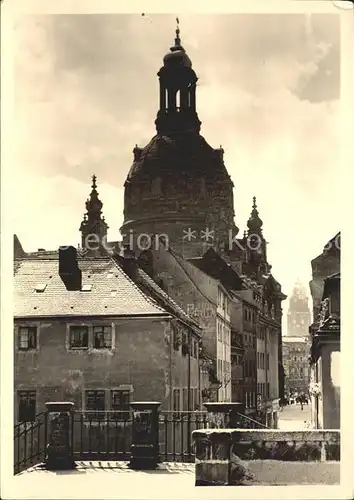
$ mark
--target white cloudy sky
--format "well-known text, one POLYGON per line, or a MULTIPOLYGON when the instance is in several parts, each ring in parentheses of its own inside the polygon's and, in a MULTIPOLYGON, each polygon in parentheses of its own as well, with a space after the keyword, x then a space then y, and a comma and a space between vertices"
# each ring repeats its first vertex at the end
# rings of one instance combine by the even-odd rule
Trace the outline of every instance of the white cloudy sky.
MULTIPOLYGON (((196 15, 180 16, 182 40, 199 78, 197 104, 203 135, 212 146, 225 148, 225 162, 235 184, 235 202, 236 224, 243 230, 251 209, 252 196, 256 194, 265 236, 269 242, 268 252, 275 276, 282 284, 285 293, 290 293, 297 277, 306 283, 310 278, 310 260, 321 252, 323 245, 340 229, 339 198, 339 176, 335 174, 339 153, 338 121, 340 72, 339 63, 339 17, 335 14, 280 14, 196 15), (322 212, 324 204, 328 207, 325 218, 322 212)), ((156 74, 166 53, 173 42, 175 23, 173 15, 66 15, 21 17, 16 21, 15 98, 16 178, 21 188, 21 195, 16 201, 14 228, 26 250, 51 249, 63 244, 78 244, 79 228, 92 174, 96 173, 111 240, 118 238, 123 208, 123 184, 132 161, 132 150, 135 144, 144 146, 155 133, 154 124, 158 103, 158 83, 156 74)))

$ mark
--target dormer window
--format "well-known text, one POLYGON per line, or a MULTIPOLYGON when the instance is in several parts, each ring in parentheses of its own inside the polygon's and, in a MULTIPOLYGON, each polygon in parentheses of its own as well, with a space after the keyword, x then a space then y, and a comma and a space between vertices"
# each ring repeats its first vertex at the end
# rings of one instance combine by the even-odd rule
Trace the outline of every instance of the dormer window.
POLYGON ((83 284, 81 290, 83 292, 90 292, 92 289, 92 284, 83 284))
POLYGON ((43 283, 39 283, 41 284, 37 284, 35 288, 35 292, 37 293, 41 293, 45 291, 47 284, 43 283))

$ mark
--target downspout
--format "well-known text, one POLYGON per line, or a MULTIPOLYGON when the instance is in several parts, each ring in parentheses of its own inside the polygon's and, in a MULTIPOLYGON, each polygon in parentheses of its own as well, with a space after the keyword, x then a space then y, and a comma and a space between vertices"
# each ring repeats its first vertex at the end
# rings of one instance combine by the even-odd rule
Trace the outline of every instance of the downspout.
POLYGON ((190 401, 191 381, 191 351, 192 339, 191 332, 188 332, 188 383, 187 381, 188 386, 187 403, 187 407, 188 411, 191 411, 190 405, 190 401))
POLYGON ((190 456, 191 454, 191 416, 189 412, 191 411, 190 404, 191 389, 190 384, 191 386, 191 352, 193 340, 191 332, 189 330, 188 335, 188 382, 187 405, 188 410, 187 419, 187 452, 190 456))
POLYGON ((172 350, 174 349, 173 342, 174 342, 172 324, 171 322, 168 323, 170 340, 169 361, 169 376, 170 396, 169 409, 173 411, 173 394, 172 373, 172 350))
POLYGON ((199 356, 200 342, 200 338, 198 341, 197 357, 198 375, 198 393, 197 404, 199 409, 201 409, 201 365, 199 356))
MULTIPOLYGON (((265 369, 266 389, 266 407, 268 406, 268 402, 270 397, 267 390, 268 386, 268 373, 267 364, 268 344, 268 335, 270 338, 270 329, 268 326, 265 333, 265 369)), ((268 425, 267 418, 268 420, 267 410, 266 411, 266 423, 267 427, 268 425)), ((271 421, 273 421, 273 413, 271 416, 271 421)))

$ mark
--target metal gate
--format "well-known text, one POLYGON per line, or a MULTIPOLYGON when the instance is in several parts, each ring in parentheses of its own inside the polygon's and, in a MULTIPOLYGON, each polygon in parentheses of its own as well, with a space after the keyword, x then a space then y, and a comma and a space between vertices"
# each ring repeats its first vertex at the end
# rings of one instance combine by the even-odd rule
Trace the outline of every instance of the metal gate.
POLYGON ((132 411, 75 411, 72 420, 72 445, 74 460, 128 460, 130 456, 130 450, 132 435, 132 411))

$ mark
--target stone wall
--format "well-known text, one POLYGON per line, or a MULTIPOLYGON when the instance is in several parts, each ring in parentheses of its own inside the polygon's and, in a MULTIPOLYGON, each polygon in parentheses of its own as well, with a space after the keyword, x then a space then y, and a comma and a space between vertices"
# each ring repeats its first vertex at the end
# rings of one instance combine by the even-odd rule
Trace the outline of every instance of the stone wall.
MULTIPOLYGON (((183 356, 181 352, 173 350, 173 341, 170 336, 169 320, 153 319, 116 319, 108 320, 113 326, 113 349, 68 349, 68 324, 102 324, 102 320, 48 320, 37 322, 39 334, 38 349, 31 351, 17 351, 17 327, 27 325, 26 321, 15 320, 14 386, 15 390, 15 421, 17 420, 18 406, 16 395, 18 390, 27 390, 36 391, 36 413, 45 410, 45 403, 49 401, 73 401, 77 410, 84 408, 85 389, 106 390, 106 408, 109 409, 110 389, 129 389, 131 393, 131 400, 156 400, 161 402, 164 409, 172 409, 172 392, 175 387, 188 387, 188 356, 183 356)), ((191 357, 191 375, 190 386, 197 389, 199 385, 198 359, 191 357)))
POLYGON ((303 470, 310 469, 322 471, 326 468, 339 480, 340 442, 340 431, 315 430, 307 431, 289 431, 254 429, 250 430, 236 429, 205 429, 192 432, 196 451, 196 485, 235 485, 259 483, 264 470, 273 469, 273 481, 276 482, 278 472, 282 477, 282 483, 294 484, 293 470, 299 469, 299 464, 293 466, 290 462, 307 463, 303 470), (258 466, 262 462, 262 467, 258 466))

